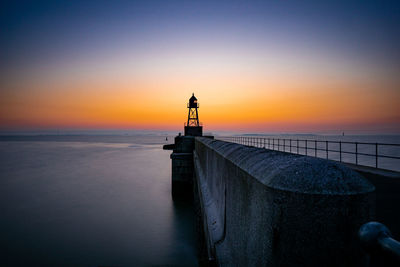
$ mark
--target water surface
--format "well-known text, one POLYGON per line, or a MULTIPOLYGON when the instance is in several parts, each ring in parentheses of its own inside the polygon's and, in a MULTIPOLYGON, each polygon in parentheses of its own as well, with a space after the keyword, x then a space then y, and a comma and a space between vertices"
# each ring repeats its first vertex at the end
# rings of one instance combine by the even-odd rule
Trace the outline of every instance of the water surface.
POLYGON ((170 152, 161 150, 165 137, 72 137, 43 137, 15 139, 3 136, 0 142, 0 251, 1 265, 12 266, 30 265, 67 266, 153 266, 161 265, 190 266, 197 264, 195 252, 193 213, 189 203, 173 203, 170 193, 171 171, 170 152))

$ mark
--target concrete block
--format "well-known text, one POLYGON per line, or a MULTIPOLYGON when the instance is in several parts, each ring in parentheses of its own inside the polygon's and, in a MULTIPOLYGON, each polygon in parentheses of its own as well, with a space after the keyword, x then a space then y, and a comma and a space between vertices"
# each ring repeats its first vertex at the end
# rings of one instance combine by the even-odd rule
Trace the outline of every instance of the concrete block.
POLYGON ((366 262, 365 255, 358 242, 357 233, 360 226, 374 217, 374 187, 359 174, 340 164, 322 159, 251 147, 210 139, 196 137, 195 146, 195 168, 199 189, 204 188, 203 201, 211 208, 202 210, 206 215, 210 235, 216 235, 209 238, 214 241, 214 249, 219 266, 257 266, 262 265, 277 266, 363 266, 366 262))

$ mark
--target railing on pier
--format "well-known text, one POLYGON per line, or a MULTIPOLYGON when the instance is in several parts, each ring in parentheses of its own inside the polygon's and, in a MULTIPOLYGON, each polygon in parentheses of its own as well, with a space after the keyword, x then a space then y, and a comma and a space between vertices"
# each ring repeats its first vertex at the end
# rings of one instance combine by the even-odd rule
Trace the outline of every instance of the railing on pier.
POLYGON ((289 139, 262 137, 234 136, 217 137, 219 139, 244 145, 287 152, 328 159, 352 164, 396 171, 400 171, 400 144, 376 143, 360 142, 338 141, 315 140, 299 139, 289 139))
POLYGON ((400 242, 394 239, 391 234, 388 228, 384 225, 378 222, 368 222, 360 227, 358 235, 362 245, 367 253, 370 255, 370 267, 381 266, 400 266, 400 242))

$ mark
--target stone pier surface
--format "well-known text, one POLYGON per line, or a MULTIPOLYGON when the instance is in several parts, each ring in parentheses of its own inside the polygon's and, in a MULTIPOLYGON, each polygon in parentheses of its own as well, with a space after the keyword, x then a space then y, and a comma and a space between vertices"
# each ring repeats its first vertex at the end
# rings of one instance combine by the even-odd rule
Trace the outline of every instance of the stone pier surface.
POLYGON ((209 258, 214 258, 219 266, 365 266, 366 256, 358 242, 357 233, 360 226, 374 218, 374 186, 359 174, 343 165, 322 159, 251 147, 196 136, 195 140, 194 159, 195 181, 201 205, 203 225, 209 258))

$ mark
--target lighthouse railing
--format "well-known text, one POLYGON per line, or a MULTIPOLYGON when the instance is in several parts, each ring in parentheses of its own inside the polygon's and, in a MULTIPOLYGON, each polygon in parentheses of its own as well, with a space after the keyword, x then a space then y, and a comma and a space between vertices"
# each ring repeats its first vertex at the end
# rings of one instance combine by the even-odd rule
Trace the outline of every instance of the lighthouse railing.
POLYGON ((189 102, 187 105, 187 108, 199 108, 199 102, 198 104, 197 102, 195 107, 191 107, 189 102))
MULTIPOLYGON (((187 124, 189 123, 186 122, 184 122, 184 126, 192 126, 187 124)), ((203 126, 203 123, 201 122, 200 121, 198 126, 203 126)))

